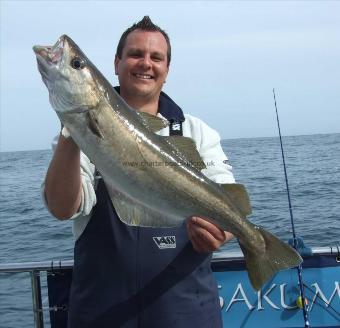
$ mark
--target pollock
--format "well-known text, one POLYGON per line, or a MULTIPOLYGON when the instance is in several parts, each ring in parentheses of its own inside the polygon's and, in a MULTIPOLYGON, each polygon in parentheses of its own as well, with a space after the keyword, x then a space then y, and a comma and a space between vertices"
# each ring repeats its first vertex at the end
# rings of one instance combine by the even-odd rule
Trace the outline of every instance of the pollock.
POLYGON ((50 102, 62 123, 70 132, 72 138, 79 147, 89 158, 103 177, 113 204, 121 220, 127 224, 149 227, 172 227, 181 225, 188 217, 197 216, 205 218, 224 230, 231 232, 237 237, 245 258, 248 274, 253 287, 258 290, 271 277, 278 271, 299 265, 303 261, 296 251, 264 229, 249 222, 245 217, 252 212, 248 196, 243 185, 237 184, 220 185, 207 178, 201 171, 204 165, 193 141, 185 137, 172 136, 168 137, 160 136, 155 133, 168 123, 155 116, 144 114, 130 107, 119 95, 105 78, 80 49, 68 36, 62 35, 54 46, 34 46, 40 72, 43 80, 48 89, 50 102))

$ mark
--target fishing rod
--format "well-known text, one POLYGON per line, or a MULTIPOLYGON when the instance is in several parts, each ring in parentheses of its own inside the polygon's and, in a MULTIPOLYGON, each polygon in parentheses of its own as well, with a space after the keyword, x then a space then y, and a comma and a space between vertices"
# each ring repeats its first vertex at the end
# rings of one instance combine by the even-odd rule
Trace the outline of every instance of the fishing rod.
MULTIPOLYGON (((286 187, 288 199, 289 209, 291 221, 292 230, 293 238, 293 246, 297 251, 297 239, 296 237, 294 221, 292 208, 289 187, 287 172, 284 153, 281 133, 278 112, 276 99, 275 90, 273 87, 273 92, 276 114, 279 136, 282 156, 284 171, 286 187)), ((302 301, 303 317, 304 315, 305 328, 310 328, 307 309, 306 304, 306 300, 304 290, 304 286, 302 276, 302 263, 297 267, 299 286, 300 292, 300 296, 302 301)))

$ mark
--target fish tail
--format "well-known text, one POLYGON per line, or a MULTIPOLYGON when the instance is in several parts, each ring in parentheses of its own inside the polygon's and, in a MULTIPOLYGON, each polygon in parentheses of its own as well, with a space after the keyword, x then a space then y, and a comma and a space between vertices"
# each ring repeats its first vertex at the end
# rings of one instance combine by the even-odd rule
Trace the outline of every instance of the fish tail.
POLYGON ((275 274, 279 271, 297 266, 302 263, 303 260, 297 251, 267 231, 257 226, 256 229, 262 236, 264 243, 264 247, 262 247, 262 251, 256 251, 256 248, 247 246, 240 241, 240 245, 243 252, 250 281, 255 290, 259 290, 263 285, 267 281, 275 274))

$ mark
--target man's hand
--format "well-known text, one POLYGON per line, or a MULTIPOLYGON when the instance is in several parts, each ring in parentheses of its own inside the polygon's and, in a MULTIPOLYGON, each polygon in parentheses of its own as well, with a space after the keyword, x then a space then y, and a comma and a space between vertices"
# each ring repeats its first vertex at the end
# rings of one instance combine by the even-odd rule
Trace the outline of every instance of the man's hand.
POLYGON ((222 230, 213 224, 206 220, 202 218, 198 217, 192 217, 187 220, 187 229, 189 238, 192 243, 194 249, 198 252, 203 253, 207 253, 215 251, 223 244, 231 240, 234 236, 230 233, 222 230))

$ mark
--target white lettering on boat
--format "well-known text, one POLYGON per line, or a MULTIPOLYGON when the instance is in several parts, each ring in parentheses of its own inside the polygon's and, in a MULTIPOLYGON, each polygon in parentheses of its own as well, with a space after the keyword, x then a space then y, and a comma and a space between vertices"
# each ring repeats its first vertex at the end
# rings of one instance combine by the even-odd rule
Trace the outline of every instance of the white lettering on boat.
POLYGON ((281 284, 280 287, 280 293, 281 305, 283 309, 287 309, 289 310, 296 309, 297 307, 296 305, 294 306, 287 305, 285 301, 285 286, 288 284, 281 284))
POLYGON ((326 297, 317 283, 312 284, 311 286, 312 286, 316 289, 315 293, 310 309, 311 311, 315 303, 316 299, 318 296, 323 300, 327 307, 329 306, 335 296, 336 293, 336 291, 340 300, 340 290, 339 283, 340 282, 336 281, 334 290, 329 299, 329 301, 326 297))
POLYGON ((251 305, 245 293, 241 283, 240 282, 237 286, 236 290, 226 310, 227 312, 231 306, 234 302, 240 302, 244 301, 248 307, 250 311, 251 310, 255 309, 253 308, 255 307, 251 305), (243 298, 236 298, 239 292, 241 293, 242 297, 243 298))
MULTIPOLYGON (((273 284, 265 290, 256 292, 257 299, 255 303, 251 304, 252 297, 248 297, 247 293, 242 285, 242 283, 238 283, 234 293, 229 302, 227 308, 226 306, 226 311, 229 311, 234 303, 243 302, 250 312, 256 308, 259 312, 269 307, 279 311, 281 308, 270 299, 270 295, 278 286, 277 284, 273 284)), ((310 284, 315 290, 313 298, 306 296, 309 301, 309 311, 312 311, 313 306, 316 302, 317 298, 323 301, 328 308, 337 294, 340 301, 340 286, 338 281, 334 282, 335 287, 328 299, 325 294, 317 283, 310 284)), ((289 295, 290 301, 287 305, 286 296, 286 288, 287 284, 285 283, 279 285, 280 301, 280 305, 282 309, 290 310, 294 310, 298 308, 296 304, 295 305, 296 300, 294 298, 292 301, 292 295, 290 291, 289 295)), ((223 296, 220 296, 220 302, 221 308, 227 303, 223 296)), ((223 289, 223 285, 219 285, 219 290, 223 289)), ((296 292, 296 299, 298 296, 298 292, 296 292)))
POLYGON ((276 305, 269 299, 268 295, 276 286, 276 284, 274 284, 262 295, 264 296, 260 295, 262 294, 261 290, 257 292, 258 300, 258 305, 257 310, 264 310, 264 308, 262 305, 262 298, 269 304, 272 308, 277 309, 279 310, 280 308, 276 305))

